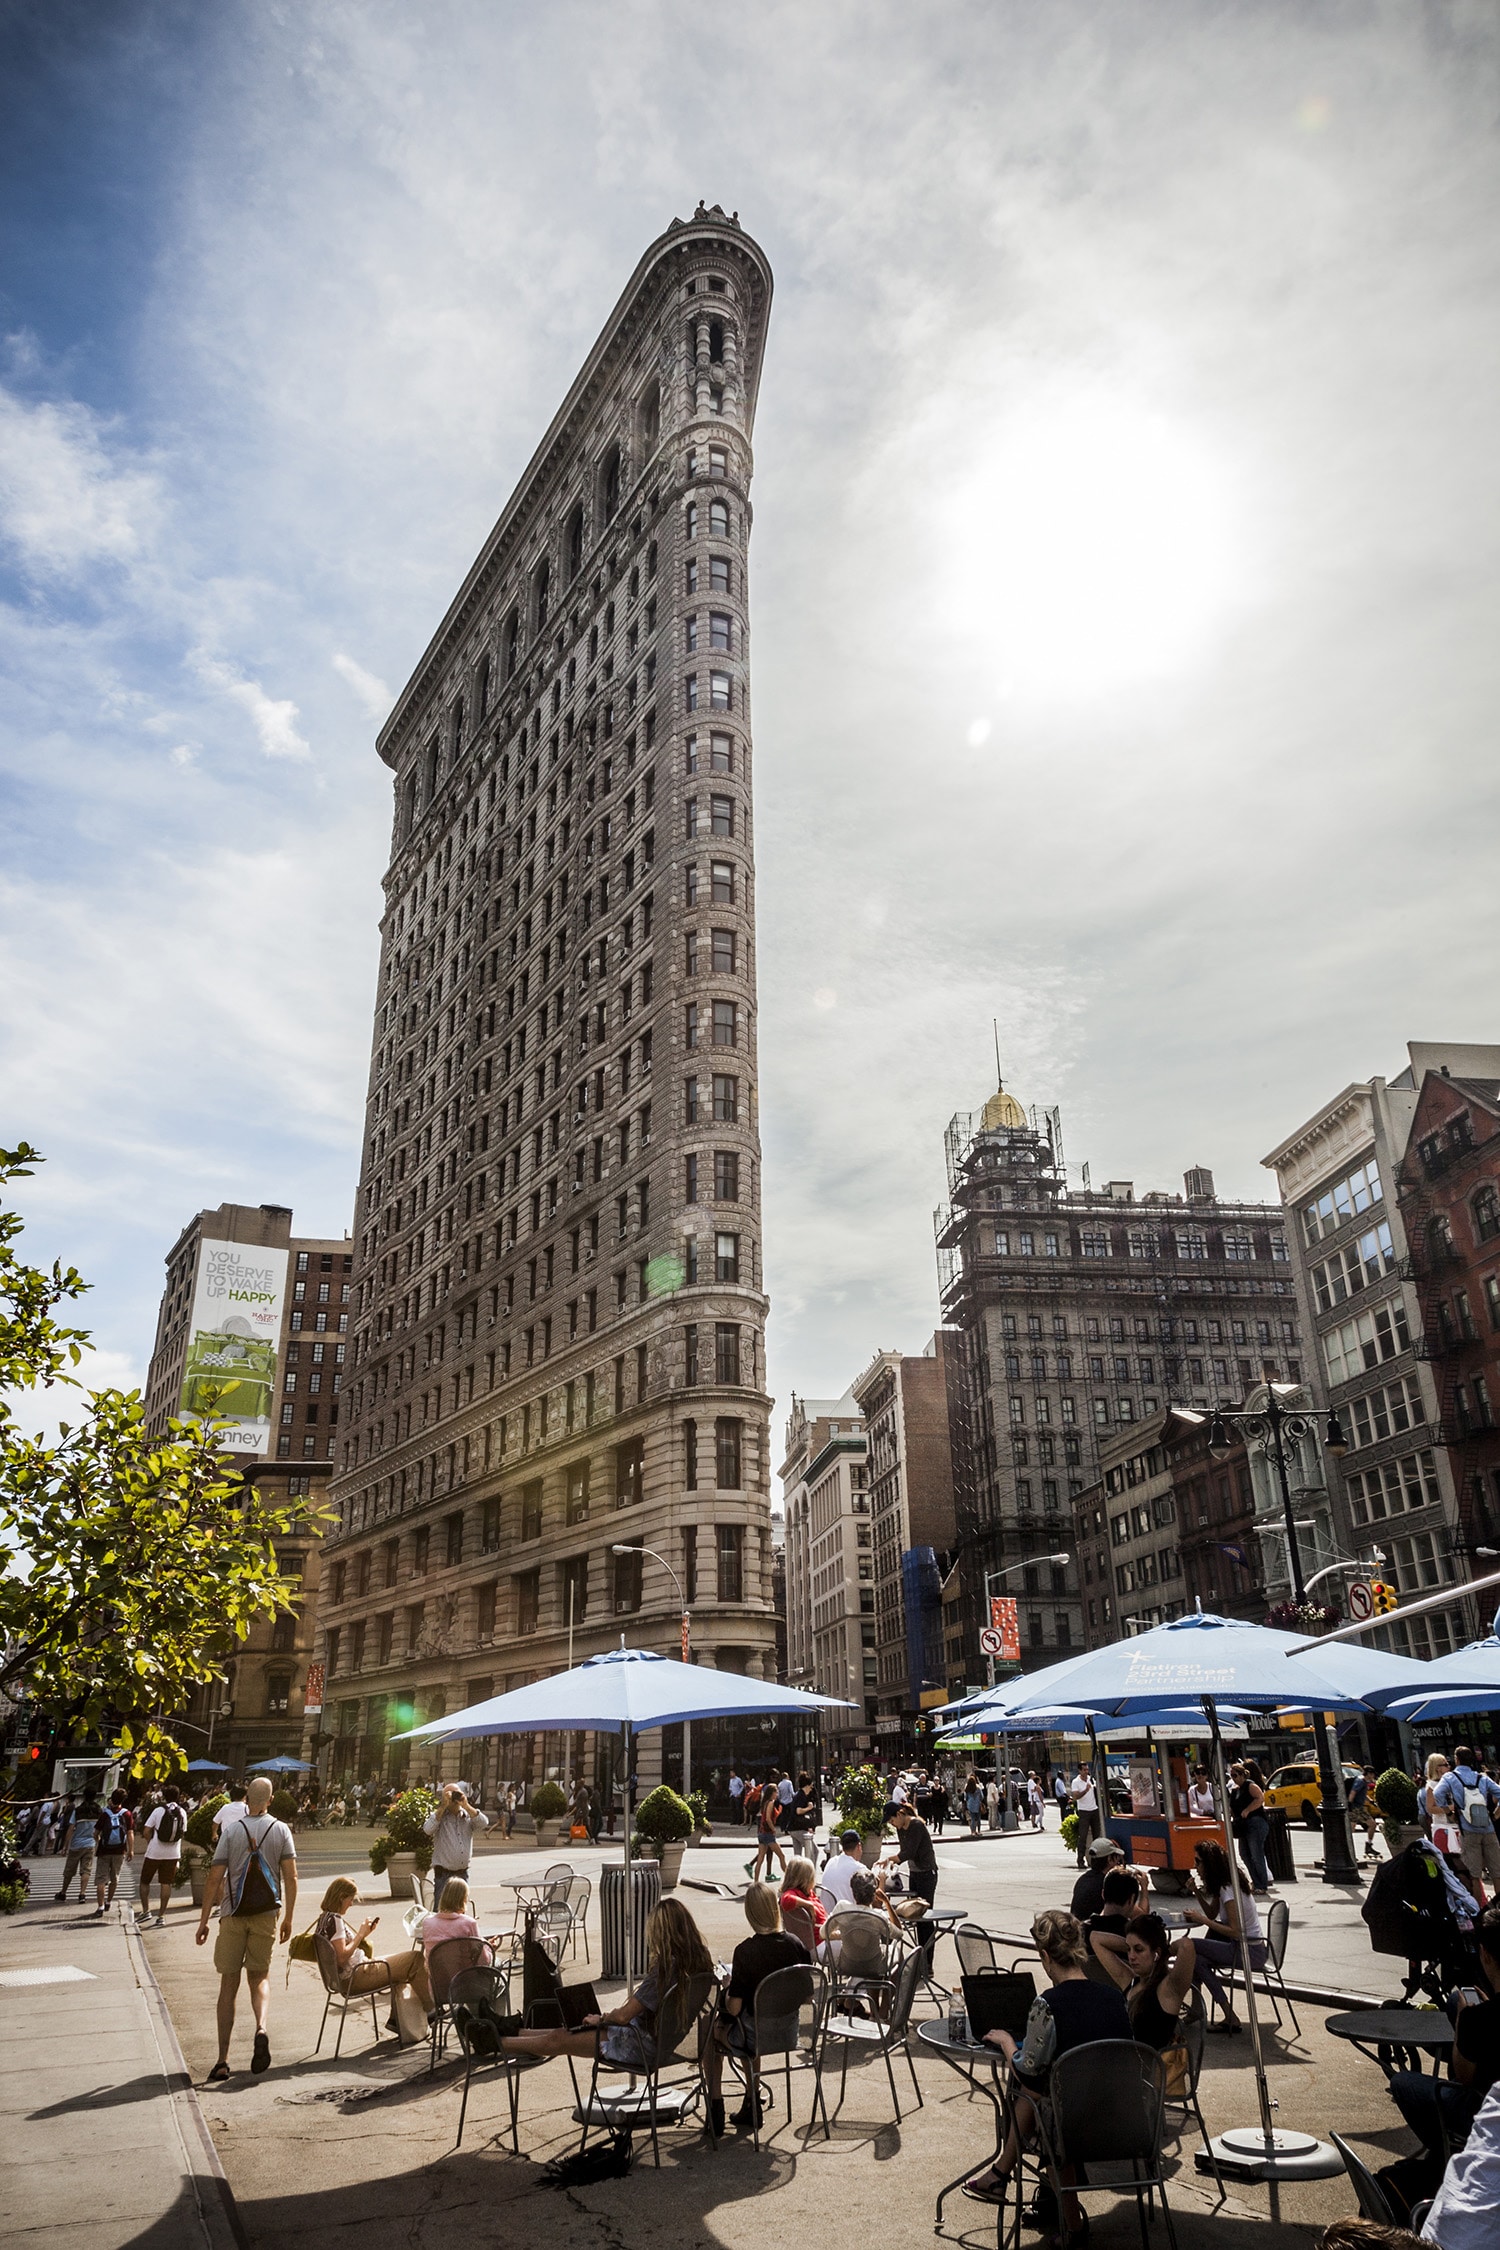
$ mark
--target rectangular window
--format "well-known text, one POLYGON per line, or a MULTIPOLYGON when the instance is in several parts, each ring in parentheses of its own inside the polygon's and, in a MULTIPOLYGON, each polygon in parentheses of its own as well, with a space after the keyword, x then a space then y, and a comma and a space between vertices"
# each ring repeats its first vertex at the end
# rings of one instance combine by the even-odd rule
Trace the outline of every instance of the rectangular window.
POLYGON ((715 1073, 712 1080, 712 1105, 714 1123, 736 1123, 738 1119, 738 1079, 734 1076, 715 1073))
POLYGON ((734 750, 733 739, 728 733, 714 732, 710 738, 710 767, 713 772, 729 775, 734 772, 734 750))
MULTIPOLYGON (((695 1420, 689 1419, 682 1424, 684 1486, 687 1491, 696 1491, 698 1487, 697 1438, 697 1425, 695 1420)), ((689 1591, 688 1599, 693 1598, 689 1591)))
POLYGON ((1334 1232, 1349 1219, 1364 1212, 1383 1199, 1383 1190, 1376 1162, 1372 1159, 1325 1192, 1303 1209, 1304 1240, 1310 1245, 1334 1232))
POLYGON ((687 1050, 695 1050, 698 1044, 698 1003, 687 1003, 684 1013, 684 1043, 687 1050))
POLYGON ((712 650, 733 651, 733 621, 729 614, 715 611, 710 613, 710 632, 709 645, 712 650))
POLYGON ((514 1578, 516 1629, 518 1635, 532 1635, 537 1631, 539 1615, 540 1587, 540 1570, 531 1570, 514 1578))
POLYGON ((733 863, 717 860, 710 862, 711 882, 711 903, 718 905, 733 905, 735 901, 735 872, 733 863))
MULTIPOLYGON (((714 670, 709 673, 710 685, 710 708, 717 710, 729 710, 733 707, 732 684, 731 675, 726 672, 714 670)), ((715 833, 732 833, 732 828, 720 831, 716 828, 715 833)))
POLYGON ((740 1382, 740 1327, 731 1323, 717 1323, 715 1327, 715 1379, 717 1383, 737 1386, 740 1382))
POLYGON ((715 1237, 715 1278, 720 1283, 738 1283, 740 1276, 740 1236, 735 1233, 718 1233, 715 1237))
POLYGON ((639 1611, 642 1605, 643 1559, 640 1543, 630 1543, 624 1552, 613 1553, 613 1608, 616 1615, 639 1611))
MULTIPOLYGON (((615 1503, 617 1510, 638 1504, 643 1499, 644 1468, 644 1438, 638 1437, 618 1445, 614 1450, 615 1474, 615 1503)), ((622 1382, 623 1361, 617 1363, 617 1396, 623 1409, 622 1382)))
POLYGON ((526 1541, 541 1537, 543 1517, 543 1480, 537 1479, 522 1485, 520 1496, 520 1539, 526 1541))
POLYGON ((464 1520, 462 1514, 456 1514, 445 1519, 445 1559, 448 1566, 453 1566, 463 1562, 464 1520))
POLYGON ((717 1580, 717 1597, 721 1603, 738 1603, 743 1600, 743 1526, 719 1525, 716 1536, 717 1580))
POLYGON ((737 1045, 738 1003, 726 1000, 715 1000, 712 1004, 712 1044, 717 1047, 733 1047, 737 1045))
POLYGON ((496 1630, 497 1584, 493 1580, 479 1587, 477 1605, 477 1633, 480 1640, 492 1639, 496 1630))
POLYGON ((735 974, 737 966, 736 932, 726 929, 716 928, 711 931, 711 963, 714 974, 735 974))
POLYGON ((566 1522, 571 1525, 588 1520, 590 1508, 590 1462, 584 1460, 570 1464, 567 1470, 566 1493, 566 1522))
POLYGON ((737 1202, 739 1198, 738 1152, 718 1150, 714 1152, 714 1199, 720 1202, 737 1202))
POLYGON ((690 1206, 698 1202, 698 1158, 696 1154, 689 1154, 684 1160, 684 1202, 690 1206))
POLYGON ((742 1489, 742 1443, 743 1423, 737 1418, 720 1417, 715 1423, 716 1484, 721 1491, 742 1489))
POLYGON ((422 1527, 413 1532, 413 1574, 419 1576, 428 1574, 430 1534, 428 1527, 422 1527))
POLYGON ((731 797, 724 795, 715 795, 710 799, 711 831, 715 837, 730 839, 735 835, 735 804, 731 797))
POLYGON ((483 1552, 495 1552, 500 1545, 500 1502, 494 1499, 484 1502, 482 1514, 481 1543, 483 1552))

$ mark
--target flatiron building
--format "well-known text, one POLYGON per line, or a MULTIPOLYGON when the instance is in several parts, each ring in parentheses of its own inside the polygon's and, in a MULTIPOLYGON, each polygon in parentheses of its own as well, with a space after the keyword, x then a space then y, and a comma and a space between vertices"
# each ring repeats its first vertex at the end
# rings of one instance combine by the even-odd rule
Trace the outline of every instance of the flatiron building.
POLYGON ((378 738, 393 781, 393 819, 358 1203, 351 1348, 333 1498, 339 1518, 325 1565, 325 1771, 400 1772, 400 1729, 627 1639, 676 1654, 686 1602, 696 1660, 770 1676, 775 1650, 761 1235, 748 584, 752 428, 772 287, 768 261, 731 215, 701 207, 647 249, 378 738))

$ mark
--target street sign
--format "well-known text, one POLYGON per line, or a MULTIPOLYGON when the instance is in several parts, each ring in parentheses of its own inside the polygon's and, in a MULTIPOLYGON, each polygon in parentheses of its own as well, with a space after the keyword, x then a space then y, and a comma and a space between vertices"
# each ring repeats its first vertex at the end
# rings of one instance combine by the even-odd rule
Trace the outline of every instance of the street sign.
POLYGON ((1347 1599, 1349 1616, 1352 1622, 1361 1623, 1368 1621, 1374 1614, 1374 1600, 1370 1583, 1362 1579, 1352 1581, 1347 1590, 1347 1599))
POLYGON ((982 1628, 979 1637, 981 1652, 987 1656, 999 1657, 1004 1653, 1005 1636, 999 1628, 991 1626, 982 1628))

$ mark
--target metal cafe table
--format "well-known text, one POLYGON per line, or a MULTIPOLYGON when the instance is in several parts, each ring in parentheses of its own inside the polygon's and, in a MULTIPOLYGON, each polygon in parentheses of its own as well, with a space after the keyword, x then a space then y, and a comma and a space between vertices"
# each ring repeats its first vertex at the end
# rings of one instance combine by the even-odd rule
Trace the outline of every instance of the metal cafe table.
MULTIPOLYGON (((999 2047, 966 2036, 960 2040, 951 2039, 946 2017, 916 2027, 916 2036, 925 2048, 936 2053, 967 2082, 971 2090, 981 2091, 992 2105, 995 2117, 995 2146, 989 2162, 997 2160, 1003 2148, 1007 2123, 1007 2104, 1004 2090, 997 2081, 996 2073, 1008 2068, 1008 2058, 999 2047)), ((936 2199, 934 2233, 941 2231, 943 2205, 948 2195, 985 2166, 977 2156, 940 2190, 936 2199)))
POLYGON ((1451 2053, 1455 2039, 1454 2025, 1443 2011, 1396 2006, 1339 2013, 1325 2019, 1325 2029, 1376 2061, 1389 2079, 1398 2070, 1422 2069, 1422 2051, 1432 2054, 1433 2075, 1439 2074, 1443 2058, 1451 2053))

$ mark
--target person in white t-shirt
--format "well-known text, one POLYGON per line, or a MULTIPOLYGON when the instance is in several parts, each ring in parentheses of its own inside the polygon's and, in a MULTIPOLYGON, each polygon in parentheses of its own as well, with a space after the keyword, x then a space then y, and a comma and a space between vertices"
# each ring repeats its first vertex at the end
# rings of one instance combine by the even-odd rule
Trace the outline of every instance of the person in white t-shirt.
POLYGON ((1082 1870, 1087 1864, 1089 1842, 1099 1833, 1097 1794, 1092 1774, 1086 1764, 1080 1763, 1070 1789, 1073 1809, 1079 1819, 1076 1841, 1077 1866, 1082 1870))
POLYGON ((150 1917, 150 1894, 153 1883, 159 1885, 159 1903, 154 1926, 163 1928, 167 1908, 177 1876, 181 1844, 186 1828, 186 1816, 177 1786, 169 1783, 164 1790, 162 1803, 152 1811, 144 1824, 145 1848, 139 1883, 142 1911, 139 1919, 143 1925, 150 1917))
POLYGON ((861 1840, 857 1830, 851 1829, 844 1830, 840 1838, 841 1850, 829 1858, 820 1877, 821 1887, 842 1904, 852 1903, 852 1877, 863 1869, 864 1863, 861 1854, 861 1840))
POLYGON ((235 1784, 230 1791, 228 1801, 219 1808, 213 1819, 213 1836, 216 1846, 228 1827, 247 1817, 246 1788, 241 1784, 235 1784))

